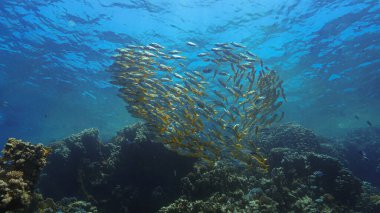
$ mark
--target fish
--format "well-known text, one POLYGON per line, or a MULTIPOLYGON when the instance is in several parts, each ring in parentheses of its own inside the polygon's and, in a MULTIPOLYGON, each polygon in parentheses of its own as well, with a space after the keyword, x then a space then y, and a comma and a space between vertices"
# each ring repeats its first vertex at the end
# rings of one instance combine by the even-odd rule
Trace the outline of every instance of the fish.
POLYGON ((196 56, 201 57, 208 56, 210 54, 206 53, 200 53, 196 56))
POLYGON ((192 72, 197 76, 201 78, 203 80, 205 80, 205 77, 199 72, 195 70, 192 72))
MULTIPOLYGON (((201 158, 205 162, 211 162, 221 157, 228 157, 245 163, 250 166, 258 165, 264 169, 268 169, 265 158, 258 153, 258 148, 254 154, 248 151, 251 147, 247 147, 247 136, 258 136, 260 128, 282 120, 284 113, 275 113, 285 98, 282 82, 275 71, 266 67, 257 56, 246 50, 242 44, 234 43, 217 43, 214 47, 195 55, 203 66, 195 70, 191 69, 192 60, 187 63, 181 63, 186 57, 182 55, 180 50, 165 51, 163 46, 157 43, 151 43, 145 46, 132 46, 118 49, 109 70, 113 76, 112 83, 120 87, 119 96, 129 104, 127 108, 133 117, 139 118, 149 123, 149 128, 156 133, 164 145, 177 152, 201 158), (255 66, 258 62, 262 67, 257 76, 255 66), (214 77, 207 78, 207 73, 213 73, 214 77), (218 86, 221 91, 211 87, 218 86)), ((195 54, 188 54, 193 58, 195 54)))
POLYGON ((173 54, 175 55, 171 55, 171 58, 176 59, 186 59, 186 57, 184 56, 173 54))
POLYGON ((171 72, 174 68, 167 66, 163 64, 159 64, 158 67, 162 70, 168 71, 171 72))
POLYGON ((228 99, 219 92, 220 91, 214 90, 213 90, 214 94, 218 96, 220 98, 224 100, 228 99))
POLYGON ((156 48, 149 45, 148 46, 144 46, 144 48, 142 49, 154 51, 158 51, 156 48))
POLYGON ((281 112, 281 114, 277 122, 283 121, 281 120, 284 118, 285 112, 281 112))
POLYGON ((255 134, 255 137, 258 137, 259 130, 259 126, 255 126, 255 132, 254 130, 255 134))
POLYGON ((201 71, 204 73, 211 73, 212 71, 212 69, 208 68, 206 68, 201 71))
POLYGON ((228 76, 230 75, 226 72, 222 71, 217 74, 224 76, 228 76))
POLYGON ((182 53, 182 51, 174 50, 172 50, 167 53, 172 54, 178 54, 182 53))
POLYGON ((362 160, 364 160, 368 161, 370 159, 367 157, 367 153, 365 151, 361 150, 358 151, 358 152, 362 160))
POLYGON ((241 44, 235 42, 231 42, 231 46, 232 45, 236 47, 243 48, 247 48, 241 44))
POLYGON ((151 43, 148 45, 158 49, 164 49, 164 47, 157 43, 151 43))
POLYGON ((195 47, 198 45, 196 43, 188 41, 186 44, 189 46, 195 47))
POLYGON ((366 122, 369 127, 370 127, 374 126, 372 124, 368 119, 366 122))
POLYGON ((357 121, 358 120, 360 119, 358 115, 355 114, 354 117, 357 121))
POLYGON ((218 47, 223 47, 228 46, 228 43, 215 43, 214 45, 218 47))
POLYGON ((127 45, 128 48, 133 49, 137 49, 139 47, 135 45, 127 45))
POLYGON ((144 51, 143 54, 144 56, 151 57, 156 57, 156 55, 150 52, 146 51, 144 51))
POLYGON ((325 175, 322 171, 318 170, 316 171, 314 171, 313 174, 314 176, 319 178, 324 176, 325 175))
POLYGON ((221 106, 219 107, 225 108, 226 107, 223 102, 216 100, 212 101, 214 102, 216 106, 221 106))
POLYGON ((214 72, 213 78, 214 80, 218 72, 218 69, 215 69, 214 72))
POLYGON ((180 79, 184 79, 184 77, 177 73, 173 73, 175 77, 179 78, 180 79))
POLYGON ((221 85, 225 88, 227 88, 227 86, 225 82, 222 80, 224 79, 218 78, 218 81, 220 84, 221 85))
POLYGON ((236 93, 240 96, 242 97, 245 96, 241 90, 239 90, 241 89, 235 86, 232 87, 232 88, 235 92, 236 93))
POLYGON ((216 52, 223 51, 223 49, 219 48, 212 48, 211 50, 216 53, 216 52))
POLYGON ((184 72, 184 76, 185 75, 190 78, 193 79, 197 79, 196 76, 195 76, 192 74, 188 72, 184 72))
POLYGON ((256 55, 249 51, 246 51, 246 52, 249 56, 256 57, 258 57, 256 55))
POLYGON ((166 82, 171 82, 173 80, 169 78, 161 78, 161 81, 166 82))

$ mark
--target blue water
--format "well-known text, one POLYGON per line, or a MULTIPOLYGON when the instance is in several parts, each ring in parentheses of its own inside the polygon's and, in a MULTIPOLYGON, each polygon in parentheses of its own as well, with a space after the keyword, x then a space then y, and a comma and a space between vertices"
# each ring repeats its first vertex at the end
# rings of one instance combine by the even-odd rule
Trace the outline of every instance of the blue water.
POLYGON ((290 0, 262 1, 209 0, 187 1, 138 0, 124 1, 99 0, 95 1, 59 0, 44 1, 40 0, 18 1, 2 0, 0 4, 0 142, 9 137, 44 143, 63 138, 84 128, 95 127, 99 129, 103 138, 108 139, 124 126, 135 122, 125 108, 125 104, 117 95, 117 89, 109 83, 110 77, 106 70, 112 62, 111 56, 115 49, 131 43, 138 44, 159 43, 171 49, 185 49, 187 41, 192 41, 201 46, 221 42, 240 42, 262 57, 265 64, 277 70, 283 79, 288 101, 283 107, 286 113, 284 122, 294 121, 321 134, 334 136, 343 134, 352 129, 367 126, 367 119, 375 126, 380 126, 380 4, 378 0, 358 1, 351 0, 343 1, 290 0))

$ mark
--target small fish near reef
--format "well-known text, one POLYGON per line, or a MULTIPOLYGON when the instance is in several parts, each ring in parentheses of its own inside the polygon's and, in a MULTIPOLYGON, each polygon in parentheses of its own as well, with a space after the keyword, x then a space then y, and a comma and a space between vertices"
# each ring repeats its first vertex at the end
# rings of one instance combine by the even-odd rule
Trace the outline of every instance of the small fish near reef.
POLYGON ((186 44, 189 46, 195 47, 198 45, 193 42, 189 41, 188 41, 186 44))
POLYGON ((373 127, 372 122, 371 123, 368 119, 366 122, 369 127, 373 127))
POLYGON ((359 151, 358 152, 362 160, 364 160, 368 161, 370 159, 367 157, 367 153, 365 151, 361 150, 359 151))
MULTIPOLYGON (((229 43, 218 43, 208 50, 200 53, 192 52, 183 54, 183 50, 171 50, 158 43, 151 43, 146 46, 129 45, 125 48, 116 50, 121 53, 114 56, 114 62, 108 70, 112 75, 112 83, 119 87, 119 95, 128 105, 127 109, 132 116, 144 120, 148 125, 151 131, 156 133, 163 144, 168 148, 180 154, 199 158, 204 164, 213 163, 221 159, 228 159, 251 168, 259 168, 263 171, 268 171, 267 161, 256 146, 251 137, 258 136, 260 130, 280 120, 284 116, 284 112, 279 120, 277 111, 285 100, 285 96, 282 81, 276 71, 272 70, 267 66, 259 72, 259 76, 255 74, 259 67, 263 67, 263 62, 243 45, 236 42, 229 43), (197 59, 201 63, 196 63, 197 59), (191 65, 194 61, 196 65, 191 65)), ((193 47, 199 46, 189 41, 187 45, 193 47)))

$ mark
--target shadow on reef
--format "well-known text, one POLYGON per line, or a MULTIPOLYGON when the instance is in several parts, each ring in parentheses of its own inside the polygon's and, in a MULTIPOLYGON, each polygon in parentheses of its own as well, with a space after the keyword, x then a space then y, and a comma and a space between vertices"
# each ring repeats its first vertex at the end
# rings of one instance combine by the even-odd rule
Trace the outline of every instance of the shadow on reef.
MULTIPOLYGON (((364 173, 377 166, 371 163, 379 151, 376 134, 371 130, 359 130, 347 139, 339 141, 320 137, 299 125, 287 124, 261 130, 258 143, 262 148, 262 152, 268 157, 269 171, 264 173, 223 161, 218 161, 208 167, 195 166, 195 159, 182 156, 168 150, 160 143, 155 143, 155 136, 151 134, 143 124, 137 124, 121 130, 109 143, 100 143, 97 129, 89 129, 59 142, 51 144, 49 150, 39 145, 24 144, 17 147, 13 153, 19 157, 11 158, 4 154, 1 161, 0 184, 0 192, 1 210, 12 212, 68 212, 229 212, 380 212, 380 195, 378 189, 354 176, 355 172, 362 172, 362 179, 369 178, 364 173), (366 160, 372 167, 359 168, 357 149, 364 149, 368 155, 366 160), (18 161, 8 159, 18 159, 21 157, 30 159, 28 167, 14 167, 18 161), (33 190, 40 170, 45 163, 43 157, 49 152, 47 163, 39 179, 38 190, 33 190), (9 174, 14 170, 22 170, 24 175, 16 178, 9 174), (17 188, 28 195, 12 194, 17 188), (27 172, 22 169, 31 169, 36 172, 27 172), (353 167, 353 174, 348 170, 353 167), (35 148, 22 148, 26 146, 35 148), (13 199, 11 204, 9 197, 13 199)), ((6 144, 3 153, 9 153, 10 146, 6 144)))
POLYGON ((162 144, 152 141, 153 137, 142 124, 137 124, 123 130, 108 143, 100 143, 98 135, 98 130, 90 129, 51 145, 52 153, 48 159, 48 163, 41 177, 39 187, 42 194, 55 200, 59 200, 65 197, 73 197, 89 201, 98 207, 99 211, 114 212, 154 212, 164 205, 169 203, 178 197, 181 190, 180 179, 190 171, 195 160, 190 158, 186 158, 166 149, 162 144))

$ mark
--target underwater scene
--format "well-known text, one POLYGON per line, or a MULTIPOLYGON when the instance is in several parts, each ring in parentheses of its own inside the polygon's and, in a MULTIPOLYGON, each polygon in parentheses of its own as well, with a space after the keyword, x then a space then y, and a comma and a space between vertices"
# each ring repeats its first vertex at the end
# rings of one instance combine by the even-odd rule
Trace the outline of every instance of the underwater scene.
POLYGON ((270 0, 44 0, 0 0, 0 148, 0 213, 91 213, 263 212, 315 212, 380 212, 380 2, 376 0, 270 0))

